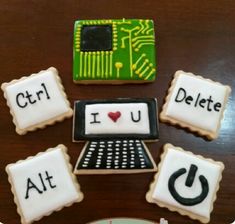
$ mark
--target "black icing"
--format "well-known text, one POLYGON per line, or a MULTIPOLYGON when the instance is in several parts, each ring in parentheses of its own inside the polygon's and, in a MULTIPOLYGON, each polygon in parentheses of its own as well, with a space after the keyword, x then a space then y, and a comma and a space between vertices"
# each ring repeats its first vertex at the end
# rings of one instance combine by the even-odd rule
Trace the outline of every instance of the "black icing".
POLYGON ((27 186, 25 199, 28 199, 29 197, 29 192, 31 189, 35 189, 39 194, 42 194, 44 192, 38 188, 37 185, 34 184, 30 178, 28 178, 27 181, 27 186))
MULTIPOLYGON (((153 98, 117 98, 119 99, 105 100, 89 100, 75 101, 74 105, 74 109, 75 113, 74 112, 73 133, 73 140, 76 141, 86 140, 115 139, 136 139, 151 140, 155 140, 159 138, 158 123, 158 119, 157 100, 153 98), (134 133, 126 134, 85 134, 85 106, 91 104, 110 104, 113 103, 145 103, 149 106, 148 107, 150 130, 150 134, 138 134, 134 133)), ((134 115, 134 119, 136 120, 140 117, 135 114, 134 115)))
POLYGON ((53 185, 51 179, 53 179, 53 176, 50 176, 46 170, 45 174, 46 172, 46 176, 45 180, 47 180, 49 184, 50 188, 52 188, 52 189, 56 187, 56 185, 53 185))
POLYGON ((117 140, 112 140, 92 141, 88 143, 86 147, 82 153, 82 157, 76 167, 77 170, 84 169, 120 169, 124 170, 135 169, 153 169, 153 165, 146 151, 142 141, 138 140, 121 140, 115 139, 117 140))
MULTIPOLYGON (((50 99, 50 97, 47 90, 46 86, 43 82, 41 85, 45 91, 47 99, 50 99)), ((41 100, 39 95, 37 92, 38 99, 41 100)), ((43 93, 43 91, 39 91, 42 93, 43 93)))
POLYGON ((199 168, 195 165, 193 163, 190 167, 189 173, 186 180, 185 184, 187 187, 191 187, 194 181, 196 173, 198 169, 199 168))
POLYGON ((133 122, 139 122, 141 119, 141 113, 139 110, 138 113, 137 120, 134 116, 134 114, 135 113, 131 112, 131 118, 133 122))
POLYGON ((112 50, 112 26, 110 25, 86 25, 82 27, 81 32, 81 46, 80 44, 81 51, 108 51, 112 50))
POLYGON ((47 189, 43 180, 42 175, 40 172, 38 175, 41 181, 42 187, 43 187, 43 191, 46 191, 47 189))
MULTIPOLYGON (((168 182, 168 188, 171 194, 176 201, 183 205, 188 206, 192 206, 201 203, 207 196, 209 191, 209 187, 207 179, 202 175, 199 176, 199 178, 201 185, 202 190, 200 195, 194 198, 185 198, 181 196, 180 195, 176 190, 175 187, 175 182, 177 179, 177 178, 186 173, 186 169, 184 168, 182 168, 178 170, 171 175, 168 182)), ((189 173, 186 181, 186 185, 192 186, 192 183, 195 177, 196 169, 198 168, 194 165, 191 165, 189 173)))
POLYGON ((36 185, 34 182, 30 179, 32 178, 27 178, 26 191, 25 199, 27 199, 29 198, 29 194, 31 190, 35 190, 40 194, 41 194, 46 191, 47 191, 48 185, 52 189, 56 187, 57 186, 52 183, 53 176, 50 176, 48 172, 49 171, 45 171, 45 172, 45 177, 43 177, 44 175, 40 174, 42 173, 38 173, 38 177, 40 180, 40 184, 38 184, 38 180, 36 185), (45 183, 49 182, 48 183, 48 184, 45 183))
POLYGON ((27 102, 21 103, 20 102, 20 98, 25 98, 24 94, 22 93, 18 93, 16 96, 16 101, 17 105, 21 108, 25 108, 26 107, 28 103, 27 102))
POLYGON ((44 95, 45 92, 46 99, 49 100, 50 98, 47 88, 45 84, 46 83, 41 83, 43 90, 36 91, 34 95, 27 90, 24 92, 19 92, 16 96, 16 103, 20 108, 24 108, 27 107, 28 104, 35 104, 36 102, 41 100, 41 95, 44 95))
POLYGON ((91 113, 91 114, 93 117, 93 121, 90 122, 90 124, 99 123, 101 122, 97 120, 97 116, 99 115, 98 111, 97 113, 91 113))
POLYGON ((191 106, 205 108, 205 110, 210 111, 208 112, 214 111, 219 112, 222 105, 220 102, 216 102, 213 100, 211 95, 207 98, 202 98, 201 93, 198 93, 196 99, 195 99, 191 96, 187 94, 187 92, 183 87, 179 88, 177 93, 175 99, 174 99, 176 103, 179 103, 184 102, 189 105, 191 106))

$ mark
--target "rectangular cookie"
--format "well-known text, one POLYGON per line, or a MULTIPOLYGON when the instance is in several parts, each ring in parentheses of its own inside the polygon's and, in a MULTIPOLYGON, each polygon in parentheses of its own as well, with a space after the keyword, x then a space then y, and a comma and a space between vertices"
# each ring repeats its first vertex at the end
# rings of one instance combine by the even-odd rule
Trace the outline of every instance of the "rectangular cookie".
POLYGON ((16 127, 16 132, 21 135, 25 134, 29 131, 33 131, 39 128, 45 128, 46 125, 51 125, 58 121, 61 121, 73 115, 73 111, 70 106, 70 104, 64 91, 58 72, 55 68, 52 67, 48 69, 35 74, 33 74, 27 77, 23 77, 17 80, 12 80, 11 82, 2 84, 1 87, 4 93, 4 96, 10 109, 10 112, 13 117, 13 122, 16 127))
POLYGON ((74 171, 75 174, 123 174, 149 172, 156 171, 156 165, 144 141, 155 141, 159 139, 158 120, 158 115, 157 100, 153 98, 119 98, 115 99, 93 100, 84 100, 76 101, 74 105, 73 138, 73 142, 87 141, 77 161, 74 171))
POLYGON ((223 117, 224 111, 231 91, 230 87, 214 81, 189 73, 182 71, 177 71, 172 82, 170 87, 162 110, 160 114, 160 120, 163 122, 167 122, 174 125, 178 125, 184 128, 188 128, 191 132, 197 132, 199 135, 204 136, 211 140, 218 137, 219 131, 223 117))
POLYGON ((183 215, 189 216, 192 219, 198 220, 203 223, 208 223, 210 220, 210 214, 213 209, 213 204, 216 199, 216 195, 219 188, 219 183, 222 178, 222 172, 224 168, 224 164, 221 162, 217 162, 211 159, 207 159, 203 157, 184 150, 180 147, 176 147, 170 144, 164 144, 164 151, 161 156, 161 161, 158 166, 158 171, 154 177, 154 181, 151 183, 150 188, 146 195, 146 200, 150 203, 154 203, 161 207, 166 207, 171 211, 175 211, 183 215))
POLYGON ((72 172, 72 167, 69 161, 69 157, 67 153, 67 148, 63 145, 59 145, 54 148, 51 148, 34 156, 29 157, 25 160, 21 160, 15 163, 7 165, 6 170, 11 187, 12 192, 14 196, 14 201, 17 206, 17 211, 21 217, 21 224, 28 224, 40 219, 44 216, 49 216, 52 212, 61 210, 63 207, 71 206, 74 202, 79 202, 84 198, 76 178, 72 172))
POLYGON ((83 100, 74 101, 73 133, 73 141, 76 142, 89 140, 116 139, 142 139, 146 141, 155 141, 159 139, 158 109, 157 103, 157 99, 153 98, 118 98, 114 99, 83 100))
POLYGON ((73 65, 73 79, 75 83, 82 84, 110 84, 141 83, 152 82, 155 80, 156 72, 155 49, 155 38, 153 21, 148 19, 110 19, 108 20, 79 20, 75 22, 74 29, 73 65))

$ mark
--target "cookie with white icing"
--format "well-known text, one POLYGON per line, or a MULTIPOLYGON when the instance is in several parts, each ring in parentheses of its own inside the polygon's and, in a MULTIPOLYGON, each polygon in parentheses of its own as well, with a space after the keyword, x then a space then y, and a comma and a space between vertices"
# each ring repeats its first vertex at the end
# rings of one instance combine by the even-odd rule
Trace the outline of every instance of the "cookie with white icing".
POLYGON ((166 98, 166 101, 160 114, 160 120, 164 122, 168 122, 174 125, 178 125, 184 128, 187 128, 191 131, 196 132, 200 135, 204 136, 211 140, 217 138, 219 131, 225 108, 231 91, 230 87, 214 81, 195 75, 191 73, 187 73, 183 71, 177 71, 172 82, 166 98))
POLYGON ((154 203, 161 207, 165 207, 172 211, 178 212, 182 215, 186 215, 193 219, 197 219, 203 223, 208 223, 210 220, 210 214, 213 209, 213 204, 216 199, 216 195, 219 188, 219 183, 222 178, 222 173, 224 166, 222 162, 218 162, 211 159, 207 159, 203 157, 184 150, 180 147, 176 147, 170 144, 166 144, 164 147, 164 151, 161 157, 161 161, 158 166, 158 171, 154 178, 154 182, 150 184, 150 189, 146 195, 146 200, 150 203, 154 203))
POLYGON ((153 98, 118 98, 114 99, 85 100, 75 101, 74 106, 73 135, 73 141, 76 142, 88 140, 105 139, 134 139, 132 138, 143 139, 146 141, 155 141, 159 139, 158 122, 158 112, 157 99, 153 98))
POLYGON ((76 165, 74 171, 75 174, 108 174, 131 173, 151 172, 156 171, 156 165, 144 141, 157 141, 159 136, 158 127, 157 100, 153 98, 119 98, 117 99, 95 100, 86 100, 76 101, 74 105, 73 140, 75 142, 84 141, 84 140, 88 141, 85 145, 79 157, 76 165))
POLYGON ((13 121, 16 127, 16 132, 21 135, 25 134, 29 131, 33 131, 39 128, 43 128, 47 125, 51 125, 58 121, 61 121, 73 115, 73 111, 70 106, 69 102, 63 88, 60 77, 58 76, 58 72, 55 68, 51 67, 38 73, 16 80, 14 80, 8 83, 3 83, 1 86, 2 89, 11 113, 13 117, 13 121))
POLYGON ((65 206, 69 206, 76 202, 80 202, 83 198, 83 194, 80 190, 80 187, 72 171, 72 167, 69 161, 69 157, 67 153, 67 148, 63 145, 59 145, 54 148, 51 148, 32 157, 29 157, 25 160, 21 160, 13 164, 9 164, 6 168, 11 186, 11 189, 14 196, 14 200, 17 206, 17 211, 21 217, 21 224, 28 224, 40 219, 44 216, 49 216, 52 212, 61 210, 65 206))

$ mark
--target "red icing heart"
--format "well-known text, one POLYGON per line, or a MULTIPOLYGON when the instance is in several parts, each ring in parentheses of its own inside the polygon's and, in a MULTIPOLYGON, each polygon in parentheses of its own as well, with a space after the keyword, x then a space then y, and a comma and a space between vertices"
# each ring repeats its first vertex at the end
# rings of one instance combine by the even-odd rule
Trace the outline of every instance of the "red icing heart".
POLYGON ((117 112, 109 112, 108 115, 110 119, 112 119, 113 122, 116 122, 119 118, 121 116, 121 112, 119 111, 115 111, 117 112))

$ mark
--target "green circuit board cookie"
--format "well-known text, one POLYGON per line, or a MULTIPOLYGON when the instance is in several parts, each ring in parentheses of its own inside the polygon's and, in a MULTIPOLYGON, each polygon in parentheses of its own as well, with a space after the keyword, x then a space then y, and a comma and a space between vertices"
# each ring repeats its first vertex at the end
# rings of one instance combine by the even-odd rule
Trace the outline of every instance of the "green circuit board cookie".
POLYGON ((152 20, 132 19, 123 19, 119 20, 79 20, 75 22, 74 33, 73 78, 74 82, 77 83, 89 84, 96 83, 104 84, 109 83, 117 84, 128 83, 136 83, 151 82, 155 80, 156 72, 155 49, 155 44, 154 25, 152 20))

